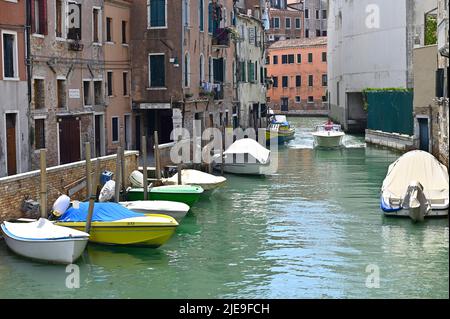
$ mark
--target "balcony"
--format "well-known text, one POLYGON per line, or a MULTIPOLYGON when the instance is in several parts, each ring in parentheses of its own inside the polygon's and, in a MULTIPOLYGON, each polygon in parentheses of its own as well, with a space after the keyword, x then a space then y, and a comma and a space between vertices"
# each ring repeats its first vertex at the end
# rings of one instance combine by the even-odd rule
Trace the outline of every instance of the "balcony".
POLYGON ((212 36, 212 46, 216 48, 226 48, 230 47, 230 36, 231 30, 228 28, 216 28, 212 36))

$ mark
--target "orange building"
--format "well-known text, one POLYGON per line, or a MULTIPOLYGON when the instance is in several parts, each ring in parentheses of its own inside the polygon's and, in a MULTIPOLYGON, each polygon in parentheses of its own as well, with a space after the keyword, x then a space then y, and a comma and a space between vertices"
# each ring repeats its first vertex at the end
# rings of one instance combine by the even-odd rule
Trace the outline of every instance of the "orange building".
POLYGON ((327 109, 327 41, 326 37, 311 38, 293 39, 275 42, 269 48, 266 62, 268 77, 272 77, 272 83, 267 91, 269 108, 276 110, 285 112, 299 110, 322 110, 327 109))

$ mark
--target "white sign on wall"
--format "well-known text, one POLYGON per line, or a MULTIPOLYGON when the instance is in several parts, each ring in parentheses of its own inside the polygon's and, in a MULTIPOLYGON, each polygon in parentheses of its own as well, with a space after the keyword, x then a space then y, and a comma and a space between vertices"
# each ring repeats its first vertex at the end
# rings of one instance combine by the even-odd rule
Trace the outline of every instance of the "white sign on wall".
POLYGON ((69 89, 69 98, 74 99, 79 99, 80 97, 80 89, 69 89))

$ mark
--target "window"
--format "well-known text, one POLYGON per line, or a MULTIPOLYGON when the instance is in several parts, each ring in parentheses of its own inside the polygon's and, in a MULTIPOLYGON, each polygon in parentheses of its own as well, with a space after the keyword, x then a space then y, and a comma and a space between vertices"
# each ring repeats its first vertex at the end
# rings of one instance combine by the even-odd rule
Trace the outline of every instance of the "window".
POLYGON ((186 52, 184 57, 183 80, 183 84, 185 88, 188 88, 190 84, 190 58, 189 53, 186 52))
POLYGON ((204 0, 199 0, 199 27, 200 31, 204 31, 204 0))
POLYGON ((245 61, 241 61, 240 64, 241 80, 240 78, 241 82, 246 82, 247 78, 246 80, 246 63, 245 61))
POLYGON ((35 109, 40 109, 45 108, 45 92, 44 79, 34 79, 34 101, 35 109))
POLYGON ((326 62, 327 60, 327 52, 322 52, 322 62, 326 62))
POLYGON ((318 10, 315 11, 316 18, 317 20, 320 19, 320 11, 318 10))
POLYGON ((65 25, 65 18, 64 20, 65 15, 64 0, 56 0, 55 3, 56 20, 55 23, 55 33, 56 37, 61 38, 65 37, 64 33, 65 25))
POLYGON ((327 96, 325 95, 323 96, 322 97, 322 102, 327 102, 327 96))
POLYGON ((90 81, 88 80, 84 80, 86 81, 83 81, 84 105, 87 106, 91 106, 92 104, 90 88, 91 89, 90 81))
POLYGON ((122 20, 122 44, 127 44, 127 21, 122 20))
POLYGON ((301 85, 301 75, 297 75, 296 78, 296 87, 300 87, 301 85))
POLYGON ((322 77, 322 86, 325 86, 326 88, 327 84, 327 74, 323 74, 322 77))
POLYGON ((308 63, 312 63, 313 61, 313 54, 312 53, 308 53, 308 63))
POLYGON ((327 31, 325 30, 323 31, 322 32, 322 36, 327 36, 327 31))
POLYGON ((305 9, 304 12, 304 17, 307 19, 309 19, 309 9, 305 9))
POLYGON ((290 64, 294 64, 295 62, 295 55, 293 54, 289 54, 288 57, 288 63, 290 64))
POLYGON ((309 38, 309 29, 305 29, 305 38, 309 38))
POLYGON ((322 10, 322 19, 327 19, 327 10, 322 10))
POLYGON ((299 96, 295 96, 295 103, 301 103, 301 97, 299 96))
POLYGON ((166 28, 167 26, 166 16, 167 14, 167 0, 147 0, 147 7, 148 13, 147 11, 148 19, 148 28, 166 28))
POLYGON ((2 31, 2 41, 3 45, 2 46, 3 52, 2 56, 3 62, 3 78, 8 78, 12 79, 15 78, 19 78, 18 69, 17 41, 17 32, 2 31))
POLYGON ((32 3, 32 32, 35 34, 47 35, 47 1, 45 0, 32 0, 31 5, 32 3))
POLYGON ((316 37, 320 37, 321 35, 321 31, 318 29, 316 29, 316 37))
POLYGON ((312 96, 308 96, 308 103, 314 103, 314 97, 312 96))
POLYGON ((278 88, 278 77, 277 76, 273 76, 273 86, 274 88, 278 88))
POLYGON ((36 119, 35 122, 35 129, 34 133, 35 137, 35 149, 37 150, 46 148, 45 147, 45 119, 36 119))
POLYGON ((72 3, 68 3, 68 13, 70 17, 69 20, 67 38, 73 40, 81 40, 81 15, 79 14, 74 14, 77 12, 81 12, 81 4, 72 3))
POLYGON ((100 9, 98 8, 93 8, 93 16, 92 20, 93 28, 93 42, 96 43, 100 43, 101 39, 101 24, 100 9))
POLYGON ((269 65, 270 63, 270 56, 266 56, 266 62, 265 60, 266 65, 269 65))
POLYGON ((273 20, 273 28, 275 29, 279 29, 280 27, 280 18, 278 17, 274 17, 273 20))
POLYGON ((189 6, 190 8, 189 1, 190 0, 182 0, 183 2, 183 25, 185 26, 189 26, 190 24, 190 13, 189 6))
POLYGON ((115 143, 119 142, 119 118, 117 117, 113 117, 111 118, 112 122, 112 142, 115 143))
POLYGON ((210 0, 208 6, 208 33, 212 33, 213 31, 213 5, 211 1, 212 0, 210 0))
POLYGON ((108 42, 112 42, 112 18, 108 17, 106 19, 106 41, 108 42))
POLYGON ((248 77, 249 77, 248 81, 252 83, 256 82, 255 81, 255 64, 253 62, 249 61, 247 65, 248 67, 248 77))
POLYGON ((300 29, 301 27, 301 22, 300 18, 296 18, 295 21, 295 27, 296 29, 300 29))
POLYGON ((273 57, 273 64, 278 64, 278 57, 279 56, 275 55, 273 57))
POLYGON ((283 76, 282 79, 282 86, 283 88, 287 88, 288 86, 288 76, 283 76))
POLYGON ((149 86, 152 87, 165 87, 165 55, 163 54, 150 54, 149 57, 149 86))
POLYGON ((66 108, 66 80, 64 79, 57 79, 57 107, 60 108, 66 108))
POLYGON ((103 102, 102 83, 104 83, 100 80, 95 80, 94 83, 94 101, 95 105, 101 105, 103 102))
POLYGON ((287 55, 282 55, 282 64, 287 64, 288 63, 288 59, 287 55))
POLYGON ((302 58, 301 54, 297 54, 297 63, 301 63, 302 59, 302 58))
MULTIPOLYGON (((200 84, 205 80, 204 63, 204 57, 202 53, 200 56, 200 61, 199 66, 200 70, 199 74, 200 78, 200 84)), ((234 71, 233 74, 235 73, 234 71)))
POLYGON ((127 96, 129 95, 128 88, 128 72, 123 72, 122 75, 123 91, 123 96, 127 96))
POLYGON ((308 75, 308 84, 311 88, 313 85, 313 75, 308 75))
POLYGON ((285 27, 286 29, 290 29, 291 27, 291 20, 290 18, 286 18, 285 21, 285 27))
POLYGON ((109 96, 113 96, 113 73, 112 71, 108 71, 107 74, 107 95, 109 96))

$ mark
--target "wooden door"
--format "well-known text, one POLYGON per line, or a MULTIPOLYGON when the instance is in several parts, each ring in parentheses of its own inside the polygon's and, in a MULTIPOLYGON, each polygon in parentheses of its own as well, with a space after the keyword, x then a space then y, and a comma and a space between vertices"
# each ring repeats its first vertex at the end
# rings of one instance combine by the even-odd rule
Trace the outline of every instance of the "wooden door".
POLYGON ((60 157, 60 164, 64 164, 79 161, 81 160, 80 143, 80 131, 79 120, 74 117, 63 117, 59 119, 59 135, 60 157))
POLYGON ((17 160, 16 137, 16 114, 6 114, 6 129, 7 151, 7 169, 8 175, 13 175, 17 174, 17 160))

